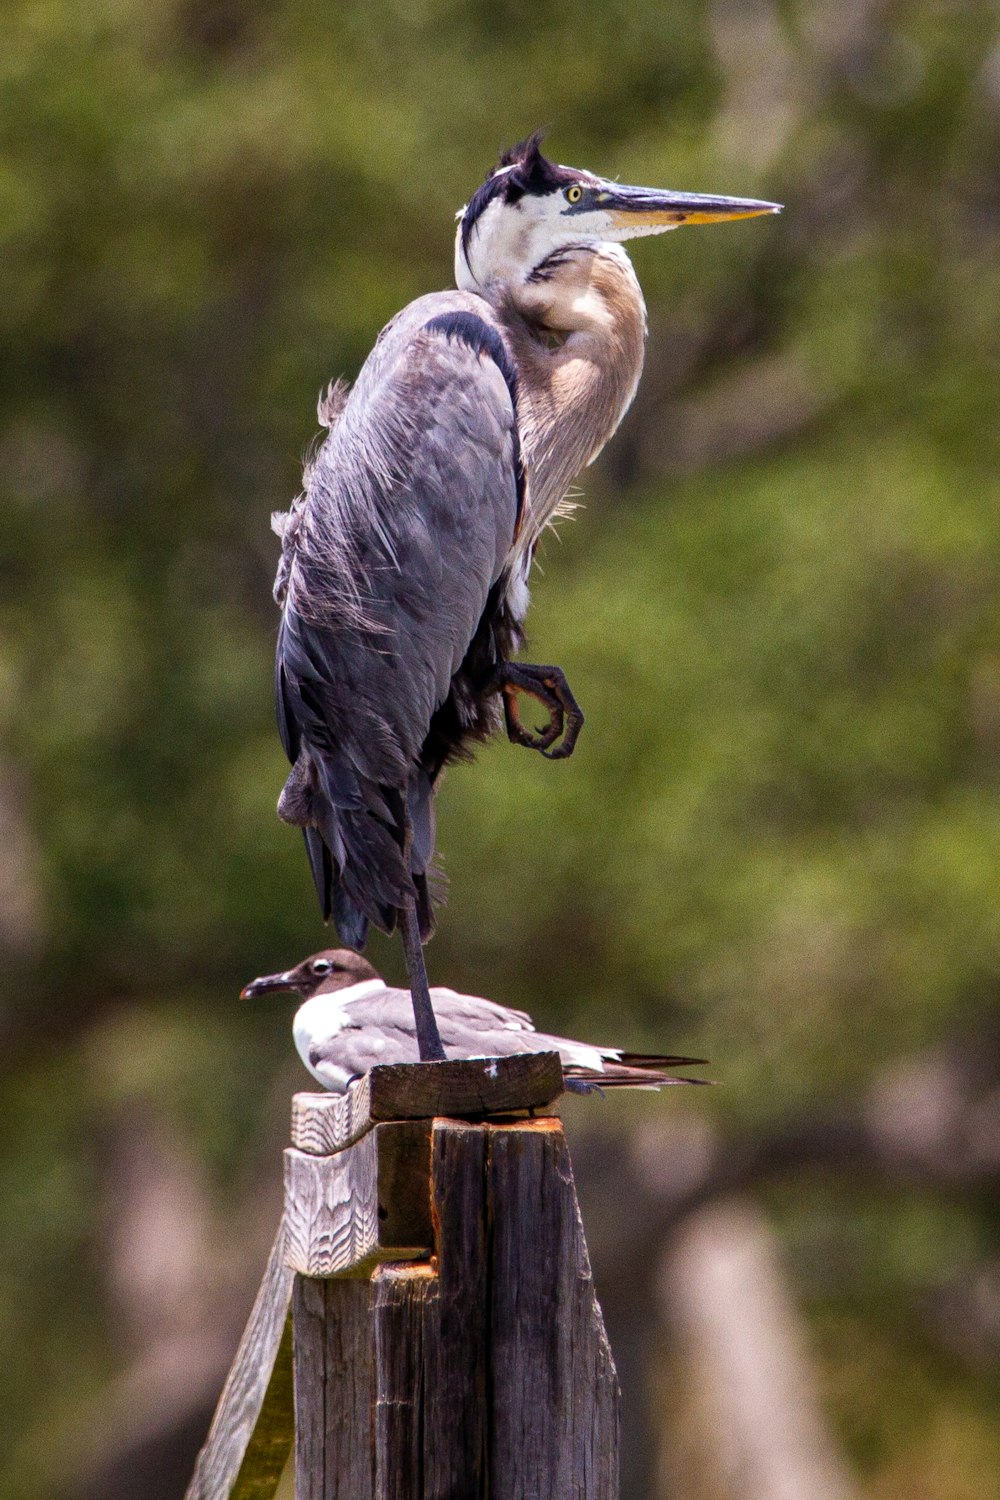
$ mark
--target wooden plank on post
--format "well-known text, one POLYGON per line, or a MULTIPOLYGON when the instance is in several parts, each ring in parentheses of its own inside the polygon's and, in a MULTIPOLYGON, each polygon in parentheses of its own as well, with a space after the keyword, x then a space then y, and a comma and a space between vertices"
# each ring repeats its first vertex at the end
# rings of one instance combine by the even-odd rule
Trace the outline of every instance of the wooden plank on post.
POLYGON ((493 1223, 490 1309, 492 1414, 489 1500, 524 1500, 525 1495, 558 1496, 562 1500, 617 1500, 620 1390, 592 1278, 565 1136, 558 1120, 542 1120, 490 1129, 489 1191, 493 1223))
POLYGON ((503 1058, 448 1061, 421 1064, 379 1065, 349 1087, 345 1095, 304 1093, 294 1095, 292 1114, 292 1144, 306 1154, 325 1155, 340 1151, 368 1132, 374 1122, 447 1116, 461 1118, 478 1118, 543 1108, 553 1103, 564 1091, 561 1061, 556 1052, 518 1054, 503 1058))
POLYGON ((381 1065, 370 1070, 370 1106, 373 1118, 383 1120, 441 1116, 478 1117, 544 1107, 560 1096, 564 1089, 561 1060, 557 1052, 515 1054, 508 1057, 402 1065, 381 1065))
POLYGON ((291 1449, 294 1423, 290 1307, 293 1277, 284 1264, 283 1232, 279 1230, 252 1310, 220 1399, 205 1443, 199 1455, 184 1500, 271 1500, 291 1449))
POLYGON ((429 1253, 434 1241, 430 1212, 430 1121, 402 1121, 378 1124, 367 1135, 334 1156, 316 1157, 292 1148, 285 1151, 285 1197, 286 1265, 296 1271, 314 1277, 367 1273, 379 1260, 413 1257, 429 1253))
POLYGON ((321 1280, 295 1275, 293 1306, 296 1425, 295 1440, 295 1500, 373 1500, 374 1480, 372 1425, 373 1363, 370 1281, 353 1279, 321 1280))

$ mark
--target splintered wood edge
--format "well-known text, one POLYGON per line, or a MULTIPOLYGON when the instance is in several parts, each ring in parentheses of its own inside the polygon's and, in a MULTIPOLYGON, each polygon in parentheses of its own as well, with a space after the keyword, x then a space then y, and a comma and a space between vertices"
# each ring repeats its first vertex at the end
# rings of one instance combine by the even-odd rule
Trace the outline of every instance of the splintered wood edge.
POLYGON ((549 1106, 565 1091, 561 1063, 557 1052, 515 1054, 508 1057, 378 1066, 350 1085, 345 1095, 300 1093, 293 1097, 291 1138, 293 1146, 309 1155, 328 1155, 345 1149, 366 1134, 376 1122, 411 1119, 430 1119, 437 1115, 465 1118, 482 1118, 549 1106))

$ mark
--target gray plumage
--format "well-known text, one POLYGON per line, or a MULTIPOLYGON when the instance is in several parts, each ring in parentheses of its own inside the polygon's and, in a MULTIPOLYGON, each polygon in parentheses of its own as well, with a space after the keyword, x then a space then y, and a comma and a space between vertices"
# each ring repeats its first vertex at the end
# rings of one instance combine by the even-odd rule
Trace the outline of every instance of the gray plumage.
POLYGON ((282 740, 295 768, 280 802, 281 816, 306 828, 324 905, 341 890, 337 927, 361 947, 366 918, 390 930, 416 883, 424 931, 431 925, 427 873, 433 847, 432 786, 448 753, 430 734, 433 717, 452 694, 465 729, 476 729, 476 713, 455 684, 491 593, 502 574, 517 517, 516 430, 512 395, 498 366, 433 323, 463 311, 486 321, 472 296, 456 292, 422 297, 387 327, 310 466, 304 505, 286 522, 283 539, 284 608, 278 643, 277 693, 282 740), (407 812, 415 835, 408 869, 402 832, 407 812))

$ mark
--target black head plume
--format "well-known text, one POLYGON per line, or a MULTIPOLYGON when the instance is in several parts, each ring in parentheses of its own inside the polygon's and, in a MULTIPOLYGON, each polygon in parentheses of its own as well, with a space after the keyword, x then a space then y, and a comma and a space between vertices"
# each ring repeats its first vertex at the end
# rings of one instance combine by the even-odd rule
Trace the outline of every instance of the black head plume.
POLYGON ((467 256, 470 237, 476 222, 489 203, 498 198, 509 204, 515 203, 528 194, 541 195, 547 194, 577 180, 580 174, 551 162, 540 152, 544 131, 538 130, 514 146, 504 151, 496 165, 471 197, 462 217, 462 243, 467 256))

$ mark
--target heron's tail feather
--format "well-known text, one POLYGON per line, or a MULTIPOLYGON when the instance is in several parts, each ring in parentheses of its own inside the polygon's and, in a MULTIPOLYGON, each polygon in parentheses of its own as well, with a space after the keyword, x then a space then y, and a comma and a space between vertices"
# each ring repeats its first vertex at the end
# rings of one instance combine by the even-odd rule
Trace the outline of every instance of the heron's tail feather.
POLYGON ((278 803, 279 817, 303 829, 312 874, 324 920, 333 917, 342 941, 360 952, 365 943, 369 922, 389 933, 396 928, 399 911, 415 902, 422 940, 427 941, 434 929, 433 906, 443 895, 434 865, 434 792, 426 771, 416 767, 406 793, 361 777, 345 755, 302 745, 278 803))
POLYGON ((306 827, 303 832, 312 873, 324 921, 329 921, 332 916, 342 943, 359 952, 363 951, 367 940, 369 924, 368 919, 351 900, 338 878, 338 873, 327 843, 320 831, 314 827, 306 827))
POLYGON ((327 846, 317 829, 313 827, 303 827, 303 833, 312 874, 324 921, 328 921, 331 914, 333 879, 333 865, 327 846))
POLYGON ((341 941, 358 952, 363 951, 367 940, 370 921, 348 896, 342 885, 336 884, 332 894, 332 914, 341 941))

